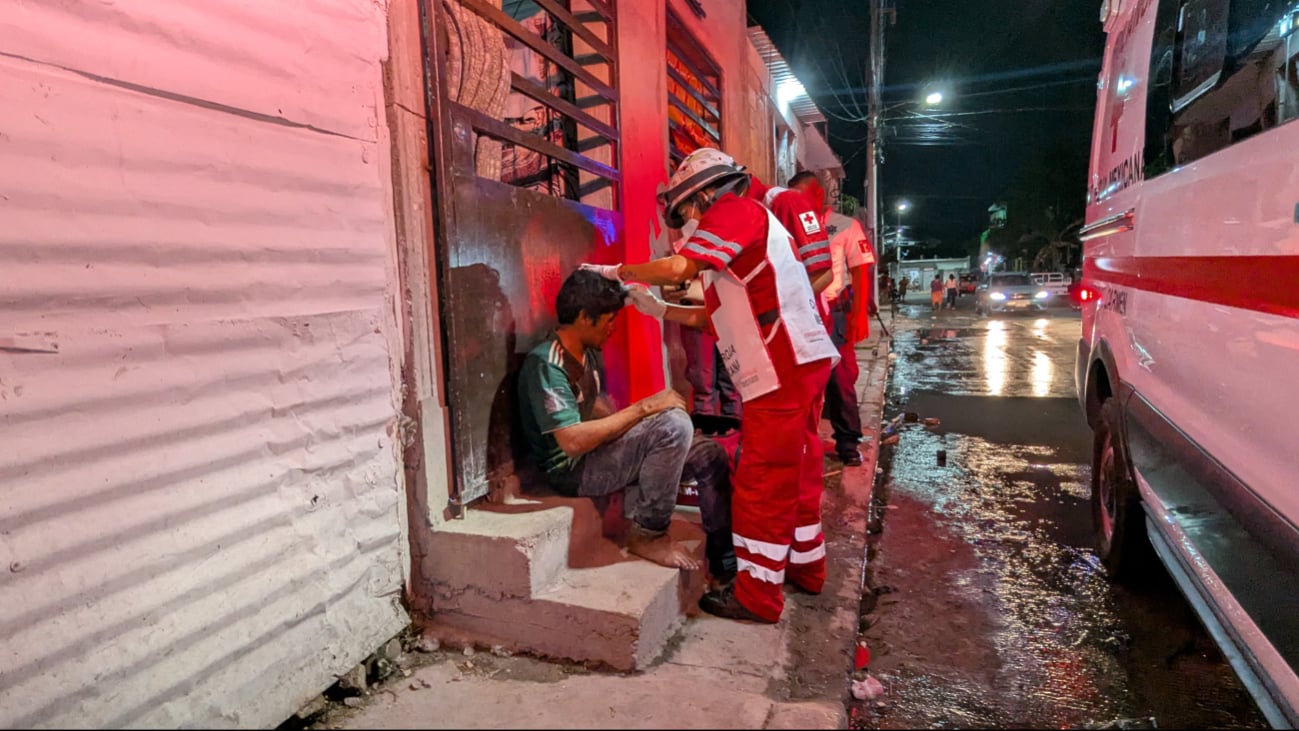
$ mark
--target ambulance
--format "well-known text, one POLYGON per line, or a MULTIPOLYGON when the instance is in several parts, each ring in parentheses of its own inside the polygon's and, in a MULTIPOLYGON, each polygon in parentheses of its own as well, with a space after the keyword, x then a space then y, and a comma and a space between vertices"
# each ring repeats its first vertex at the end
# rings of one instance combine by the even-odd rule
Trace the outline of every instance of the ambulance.
POLYGON ((1092 509, 1097 551, 1106 572, 1120 581, 1144 562, 1164 564, 1273 727, 1299 726, 1299 350, 1299 0, 1110 0, 1101 11, 1107 40, 1092 141, 1082 284, 1082 330, 1075 373, 1078 396, 1094 435, 1092 509))

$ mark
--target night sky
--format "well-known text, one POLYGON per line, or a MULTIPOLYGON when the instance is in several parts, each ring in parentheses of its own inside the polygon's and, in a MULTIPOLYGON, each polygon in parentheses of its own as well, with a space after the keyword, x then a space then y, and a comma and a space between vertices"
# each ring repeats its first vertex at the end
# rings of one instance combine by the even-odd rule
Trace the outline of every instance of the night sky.
MULTIPOLYGON (((1044 159, 1074 171, 1066 180, 1078 179, 1076 187, 1061 194, 1081 210, 1086 185, 1086 162, 1104 37, 1099 19, 1101 0, 895 0, 898 22, 887 30, 884 105, 920 100, 930 88, 942 89, 946 97, 940 113, 961 115, 941 118, 942 123, 960 123, 954 129, 926 119, 902 123, 896 139, 886 148, 880 183, 886 212, 902 196, 915 206, 903 220, 919 238, 940 238, 949 247, 974 238, 987 226, 987 207, 1044 159)), ((867 0, 747 0, 750 18, 764 27, 830 121, 831 145, 846 163, 845 192, 861 197, 865 165, 866 124, 836 119, 831 115, 856 116, 847 88, 856 88, 864 115, 869 12, 867 0)))

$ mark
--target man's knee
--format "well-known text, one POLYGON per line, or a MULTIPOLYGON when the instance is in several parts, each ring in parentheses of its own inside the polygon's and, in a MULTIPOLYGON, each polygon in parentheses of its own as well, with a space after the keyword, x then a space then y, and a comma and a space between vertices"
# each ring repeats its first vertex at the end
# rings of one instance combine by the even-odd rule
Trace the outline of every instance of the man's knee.
POLYGON ((693 423, 689 415, 681 409, 669 409, 650 418, 650 425, 660 441, 664 443, 688 447, 693 437, 694 429, 693 423))

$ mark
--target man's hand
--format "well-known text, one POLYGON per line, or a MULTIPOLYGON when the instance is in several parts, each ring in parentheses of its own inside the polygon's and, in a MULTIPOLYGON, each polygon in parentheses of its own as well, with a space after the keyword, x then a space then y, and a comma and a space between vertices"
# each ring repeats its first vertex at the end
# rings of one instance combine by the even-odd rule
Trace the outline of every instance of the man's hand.
POLYGON ((617 282, 623 282, 618 272, 622 264, 601 265, 586 263, 581 263, 578 270, 584 270, 593 272, 601 276, 606 279, 617 282))
POLYGON ((633 284, 628 286, 628 298, 638 311, 650 317, 661 318, 667 313, 667 303, 652 292, 647 286, 640 284, 633 284))
POLYGON ((641 401, 647 418, 677 407, 684 411, 688 410, 684 399, 678 392, 671 388, 667 388, 662 391, 641 401))

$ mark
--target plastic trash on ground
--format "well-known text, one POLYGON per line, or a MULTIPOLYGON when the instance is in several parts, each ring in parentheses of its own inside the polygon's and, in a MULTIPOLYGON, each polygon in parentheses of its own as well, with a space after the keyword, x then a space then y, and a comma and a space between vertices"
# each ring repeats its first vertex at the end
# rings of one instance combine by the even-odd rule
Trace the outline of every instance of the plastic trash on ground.
POLYGON ((852 681, 851 692, 854 698, 858 700, 871 700, 879 697, 884 694, 884 689, 881 683, 872 676, 868 675, 865 679, 852 681))

